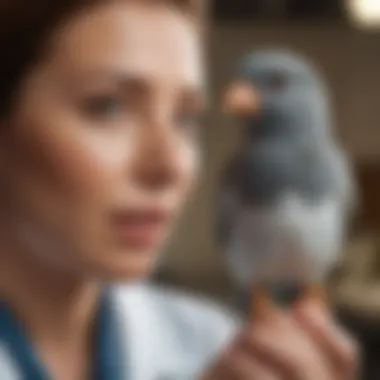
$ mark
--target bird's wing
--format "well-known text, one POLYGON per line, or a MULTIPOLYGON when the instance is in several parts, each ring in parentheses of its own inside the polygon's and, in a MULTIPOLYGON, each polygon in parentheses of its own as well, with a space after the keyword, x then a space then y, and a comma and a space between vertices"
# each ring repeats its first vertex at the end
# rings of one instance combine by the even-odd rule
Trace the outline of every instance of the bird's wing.
POLYGON ((348 156, 343 151, 339 146, 335 146, 330 150, 331 158, 330 160, 332 173, 335 181, 336 191, 342 202, 343 210, 348 218, 351 219, 359 206, 359 200, 358 191, 354 176, 353 167, 348 156))
POLYGON ((237 165, 234 159, 226 168, 221 182, 219 191, 216 198, 217 199, 216 212, 216 231, 219 242, 223 245, 227 243, 236 217, 239 209, 239 201, 238 196, 236 193, 236 188, 234 184, 234 176, 237 165))

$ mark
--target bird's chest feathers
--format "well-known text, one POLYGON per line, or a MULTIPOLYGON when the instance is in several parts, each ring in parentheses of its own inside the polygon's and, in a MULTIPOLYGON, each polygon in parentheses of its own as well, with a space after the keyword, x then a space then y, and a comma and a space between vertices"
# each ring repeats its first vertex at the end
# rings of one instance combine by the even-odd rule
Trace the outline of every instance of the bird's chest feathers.
POLYGON ((237 276, 244 277, 251 277, 253 272, 267 276, 274 276, 289 275, 289 277, 299 276, 310 271, 322 271, 336 257, 341 239, 341 227, 339 204, 333 199, 324 199, 317 202, 308 202, 301 198, 291 194, 287 194, 275 205, 269 208, 259 207, 242 209, 239 213, 231 238, 227 254, 231 264, 236 268, 237 276))

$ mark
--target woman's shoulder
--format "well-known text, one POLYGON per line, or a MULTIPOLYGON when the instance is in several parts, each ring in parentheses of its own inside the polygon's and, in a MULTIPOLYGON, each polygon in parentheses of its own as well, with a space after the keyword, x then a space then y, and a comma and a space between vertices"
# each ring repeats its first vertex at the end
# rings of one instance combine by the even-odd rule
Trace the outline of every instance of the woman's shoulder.
POLYGON ((148 345, 152 356, 160 356, 160 366, 168 367, 177 361, 177 367, 188 367, 189 373, 193 370, 200 369, 208 364, 233 338, 240 323, 239 319, 232 312, 218 304, 190 293, 153 285, 140 285, 136 286, 120 286, 114 288, 116 303, 126 322, 130 324, 129 332, 133 330, 133 335, 137 333, 135 342, 139 341, 141 351, 146 350, 148 345), (142 342, 144 338, 147 343, 145 349, 142 342))

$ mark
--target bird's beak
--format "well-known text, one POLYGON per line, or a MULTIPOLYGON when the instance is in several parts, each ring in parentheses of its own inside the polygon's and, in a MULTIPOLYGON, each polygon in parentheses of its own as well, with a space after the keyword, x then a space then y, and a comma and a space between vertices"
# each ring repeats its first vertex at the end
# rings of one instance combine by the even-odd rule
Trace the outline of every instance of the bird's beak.
POLYGON ((258 92, 250 82, 246 81, 239 81, 231 84, 227 89, 224 95, 223 102, 223 110, 227 113, 234 116, 256 116, 260 110, 261 106, 261 101, 260 96, 258 92))

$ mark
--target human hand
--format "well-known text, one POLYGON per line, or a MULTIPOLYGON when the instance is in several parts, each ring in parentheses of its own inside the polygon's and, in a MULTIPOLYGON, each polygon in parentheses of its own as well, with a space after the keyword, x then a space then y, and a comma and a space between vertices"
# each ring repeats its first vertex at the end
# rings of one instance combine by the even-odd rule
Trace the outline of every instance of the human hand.
POLYGON ((358 352, 356 344, 333 319, 324 305, 316 300, 308 299, 297 305, 290 311, 281 310, 272 306, 246 327, 202 380, 351 380, 356 379, 358 359, 358 352))

